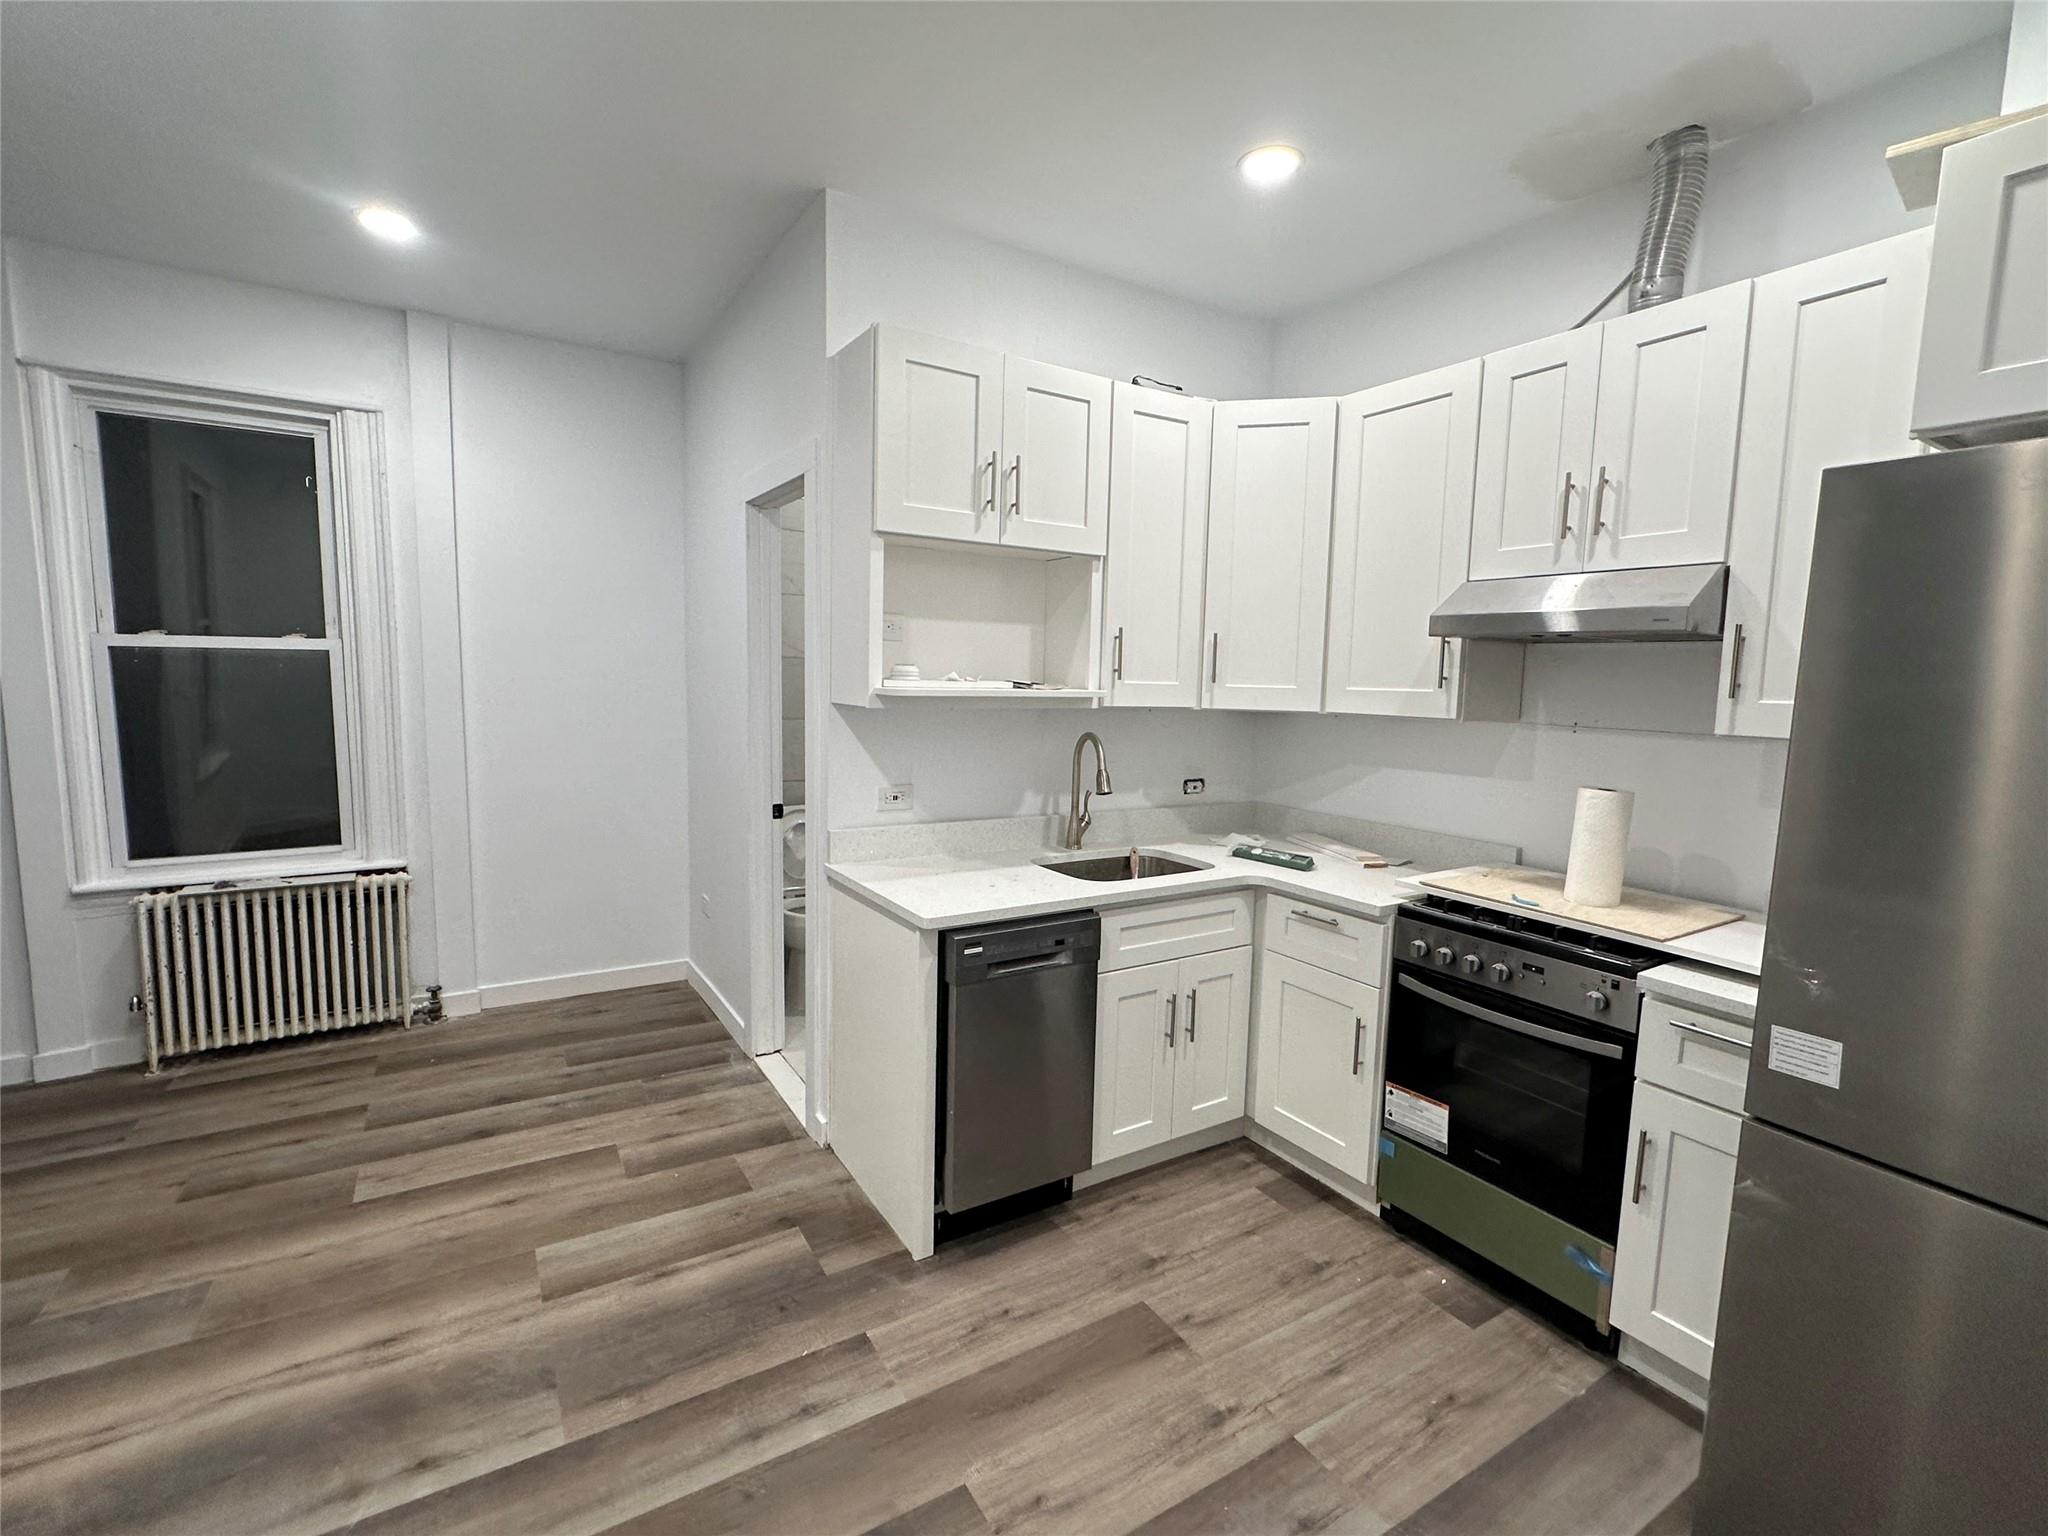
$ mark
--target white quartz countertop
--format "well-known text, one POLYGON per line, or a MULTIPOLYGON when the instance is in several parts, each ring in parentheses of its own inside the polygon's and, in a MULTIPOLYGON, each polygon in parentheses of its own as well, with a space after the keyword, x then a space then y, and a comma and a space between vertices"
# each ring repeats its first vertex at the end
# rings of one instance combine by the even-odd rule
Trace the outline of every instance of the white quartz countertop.
MULTIPOLYGON (((1399 906, 1423 893, 1414 880, 1428 870, 1357 867, 1319 856, 1316 869, 1302 872, 1230 856, 1226 846, 1211 842, 1152 842, 1145 849, 1213 867, 1187 873, 1133 881, 1086 881, 1045 868, 1039 861, 1076 856, 1068 851, 1012 849, 965 857, 928 855, 892 862, 836 862, 827 865, 828 879, 916 929, 939 930, 1089 908, 1101 909, 1226 889, 1267 889, 1375 920, 1387 920, 1399 906)), ((1759 916, 1747 915, 1736 922, 1651 947, 1698 964, 1753 976, 1761 967, 1763 925, 1759 916)), ((1122 848, 1083 849, 1082 854, 1115 855, 1122 848)))
POLYGON ((1227 847, 1214 842, 1162 842, 1143 845, 1148 850, 1212 868, 1134 881, 1089 881, 1047 869, 1036 861, 1092 855, 1112 856, 1127 850, 1111 847, 1033 852, 1015 849, 970 857, 923 856, 899 862, 832 863, 827 878, 916 928, 937 930, 1087 908, 1103 909, 1225 889, 1273 889, 1368 918, 1384 919, 1417 894, 1406 878, 1411 870, 1342 865, 1320 855, 1315 870, 1300 872, 1230 856, 1227 847))

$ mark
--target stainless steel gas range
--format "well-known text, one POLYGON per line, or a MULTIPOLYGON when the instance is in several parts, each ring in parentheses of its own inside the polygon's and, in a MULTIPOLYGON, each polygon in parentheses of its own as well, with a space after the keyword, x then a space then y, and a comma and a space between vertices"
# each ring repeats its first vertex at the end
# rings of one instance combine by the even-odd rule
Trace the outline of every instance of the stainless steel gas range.
POLYGON ((1652 949, 1532 915, 1514 914, 1431 894, 1403 907, 1395 922, 1378 1192, 1382 1204, 1510 1273, 1583 1317, 1597 1336, 1607 1336, 1613 1250, 1620 1213, 1635 1062, 1639 972, 1667 958, 1652 949))

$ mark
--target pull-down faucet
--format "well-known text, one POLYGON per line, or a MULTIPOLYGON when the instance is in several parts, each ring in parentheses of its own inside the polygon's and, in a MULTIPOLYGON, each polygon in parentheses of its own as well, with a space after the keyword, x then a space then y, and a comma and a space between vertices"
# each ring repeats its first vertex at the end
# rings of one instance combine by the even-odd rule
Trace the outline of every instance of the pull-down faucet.
POLYGON ((1076 742, 1073 757, 1070 808, 1065 831, 1064 846, 1069 849, 1081 849, 1085 832, 1093 822, 1088 801, 1092 794, 1110 795, 1113 791, 1103 743, 1096 734, 1090 731, 1082 733, 1076 742), (1096 758, 1095 782, 1091 791, 1084 791, 1082 783, 1082 765, 1084 750, 1092 742, 1096 758))

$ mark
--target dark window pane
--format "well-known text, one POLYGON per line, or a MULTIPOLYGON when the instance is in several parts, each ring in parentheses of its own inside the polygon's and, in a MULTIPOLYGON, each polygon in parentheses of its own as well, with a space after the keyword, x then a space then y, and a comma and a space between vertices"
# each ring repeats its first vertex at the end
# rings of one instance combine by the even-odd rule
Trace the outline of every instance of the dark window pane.
POLYGON ((102 412, 98 419, 116 629, 127 634, 159 629, 173 634, 277 636, 294 633, 324 635, 322 561, 312 437, 102 412))
POLYGON ((114 710, 131 860, 336 845, 341 837, 329 656, 324 650, 229 650, 118 646, 110 650, 114 710))

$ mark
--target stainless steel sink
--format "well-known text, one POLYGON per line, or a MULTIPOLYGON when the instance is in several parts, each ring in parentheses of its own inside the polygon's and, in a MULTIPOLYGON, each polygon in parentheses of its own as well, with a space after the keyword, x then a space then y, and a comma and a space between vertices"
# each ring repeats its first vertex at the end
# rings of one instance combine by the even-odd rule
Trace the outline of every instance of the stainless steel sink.
POLYGON ((1117 881, 1153 878, 1214 868, 1208 864, 1180 859, 1147 850, 1131 849, 1124 853, 1065 856, 1038 861, 1046 868, 1074 878, 1093 881, 1117 881))

